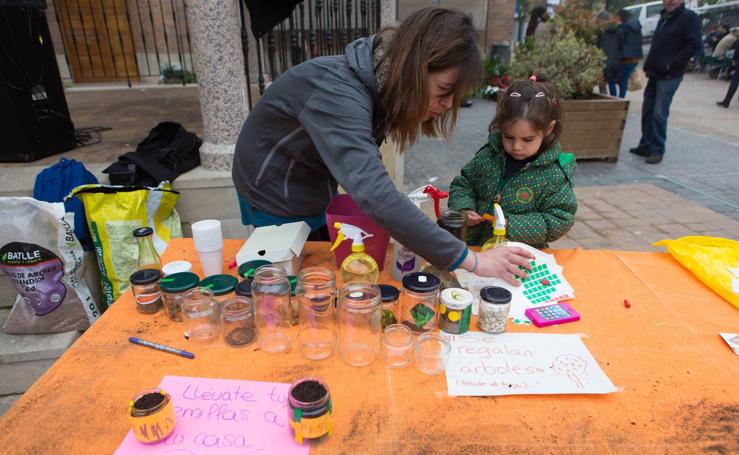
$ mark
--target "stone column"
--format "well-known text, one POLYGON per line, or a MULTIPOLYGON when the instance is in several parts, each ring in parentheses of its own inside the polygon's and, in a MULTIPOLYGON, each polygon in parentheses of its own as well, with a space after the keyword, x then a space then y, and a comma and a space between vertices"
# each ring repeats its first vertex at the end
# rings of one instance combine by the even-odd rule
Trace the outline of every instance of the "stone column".
POLYGON ((381 0, 381 27, 386 27, 393 26, 397 25, 397 0, 381 0))
POLYGON ((193 56, 197 75, 204 132, 203 144, 200 149, 201 164, 204 168, 214 170, 230 170, 236 141, 242 125, 248 113, 248 105, 243 55, 241 47, 239 10, 236 0, 191 0, 188 4, 188 18, 193 48, 193 56))

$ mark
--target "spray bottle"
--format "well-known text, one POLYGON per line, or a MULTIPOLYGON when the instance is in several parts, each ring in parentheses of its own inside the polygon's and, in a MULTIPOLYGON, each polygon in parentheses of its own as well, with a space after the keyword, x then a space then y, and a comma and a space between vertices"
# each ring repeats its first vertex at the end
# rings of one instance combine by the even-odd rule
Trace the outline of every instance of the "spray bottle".
POLYGON ((507 243, 506 234, 506 222, 502 208, 498 203, 494 203, 494 209, 495 217, 493 217, 488 214, 483 215, 484 219, 494 224, 493 232, 493 236, 484 243, 481 248, 481 251, 483 251, 505 245, 507 243))
POLYGON ((372 283, 376 283, 379 275, 379 270, 376 262, 372 257, 365 253, 364 239, 372 236, 372 235, 355 226, 345 223, 335 222, 334 226, 338 231, 338 237, 329 251, 334 251, 342 241, 348 238, 352 240, 352 253, 343 260, 341 266, 341 275, 344 284, 353 281, 360 281, 372 283))

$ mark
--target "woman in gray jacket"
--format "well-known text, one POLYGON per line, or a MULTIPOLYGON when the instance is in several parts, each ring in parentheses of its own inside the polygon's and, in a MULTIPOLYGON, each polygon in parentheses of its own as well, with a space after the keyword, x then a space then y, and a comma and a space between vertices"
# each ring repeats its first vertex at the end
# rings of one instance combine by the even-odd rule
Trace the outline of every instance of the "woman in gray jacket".
POLYGON ((417 141, 420 134, 448 137, 456 120, 457 109, 465 94, 479 81, 481 66, 475 31, 470 17, 456 10, 433 7, 415 11, 396 29, 385 30, 372 37, 359 39, 347 45, 345 55, 319 57, 293 67, 272 83, 246 119, 236 145, 232 175, 239 197, 243 223, 259 226, 303 220, 309 224, 314 233, 325 228, 325 210, 340 184, 366 214, 398 241, 437 267, 450 270, 460 267, 483 276, 495 276, 517 284, 516 276, 525 276, 518 265, 528 268, 529 253, 520 248, 511 247, 478 253, 470 252, 464 243, 436 225, 397 190, 383 166, 379 146, 387 136, 405 148, 417 141))

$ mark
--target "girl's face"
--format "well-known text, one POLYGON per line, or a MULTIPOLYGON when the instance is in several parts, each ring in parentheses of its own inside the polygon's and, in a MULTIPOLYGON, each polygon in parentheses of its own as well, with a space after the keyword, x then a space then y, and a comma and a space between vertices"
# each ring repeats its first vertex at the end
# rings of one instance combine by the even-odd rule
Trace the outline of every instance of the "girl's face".
POLYGON ((429 99, 427 112, 423 119, 423 122, 434 119, 439 116, 452 107, 454 103, 452 91, 459 75, 459 68, 451 68, 438 72, 434 72, 429 75, 429 99))
POLYGON ((536 155, 540 148, 543 141, 553 130, 556 124, 554 120, 545 131, 537 130, 530 120, 521 119, 504 123, 501 131, 503 146, 506 152, 512 157, 517 160, 522 160, 536 155))

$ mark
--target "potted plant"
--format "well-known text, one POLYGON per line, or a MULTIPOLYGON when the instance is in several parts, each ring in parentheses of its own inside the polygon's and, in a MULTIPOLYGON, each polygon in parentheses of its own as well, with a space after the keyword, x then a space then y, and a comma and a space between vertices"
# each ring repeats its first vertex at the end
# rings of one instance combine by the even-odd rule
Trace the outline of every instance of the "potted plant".
POLYGON ((577 159, 604 159, 611 162, 617 161, 629 105, 627 100, 593 93, 593 89, 602 78, 606 57, 594 44, 598 29, 592 20, 592 13, 578 6, 576 1, 568 4, 567 8, 560 8, 551 30, 545 36, 527 40, 519 48, 509 71, 513 79, 524 79, 534 72, 543 74, 552 82, 560 97, 566 123, 561 140, 562 148, 575 154, 577 159))
POLYGON ((498 91, 507 89, 510 84, 509 68, 498 56, 489 58, 485 61, 484 70, 485 68, 485 76, 477 95, 482 98, 486 98, 495 100, 497 96, 498 91))

